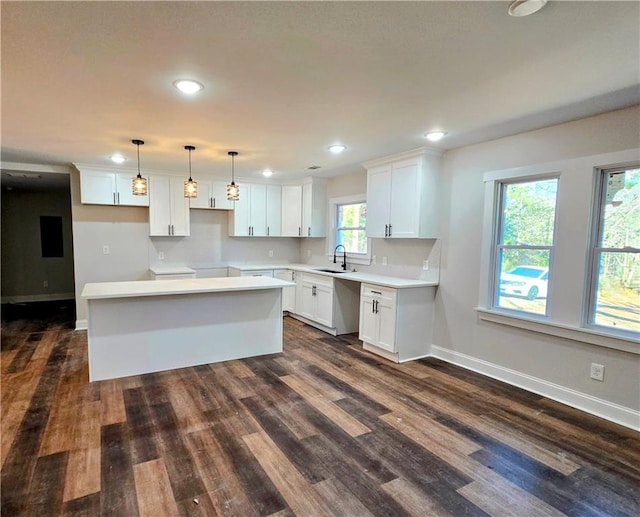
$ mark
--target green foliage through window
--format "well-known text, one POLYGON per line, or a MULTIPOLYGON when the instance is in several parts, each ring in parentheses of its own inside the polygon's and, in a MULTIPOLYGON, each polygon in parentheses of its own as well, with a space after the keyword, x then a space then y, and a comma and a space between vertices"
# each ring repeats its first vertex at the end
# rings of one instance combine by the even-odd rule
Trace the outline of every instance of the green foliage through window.
POLYGON ((356 203, 350 204, 337 205, 337 211, 336 244, 344 246, 347 253, 367 254, 366 223, 366 203, 356 203))

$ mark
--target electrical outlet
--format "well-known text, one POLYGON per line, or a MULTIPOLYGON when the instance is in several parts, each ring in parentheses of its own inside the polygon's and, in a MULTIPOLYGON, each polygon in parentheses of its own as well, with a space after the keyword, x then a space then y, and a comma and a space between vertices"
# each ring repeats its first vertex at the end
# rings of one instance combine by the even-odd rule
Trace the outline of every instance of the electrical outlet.
POLYGON ((49 287, 49 283, 48 280, 44 280, 43 282, 43 286, 44 288, 48 288, 49 287))
POLYGON ((109 255, 110 253, 110 247, 107 245, 103 245, 102 250, 103 254, 105 255, 109 255))
POLYGON ((385 256, 383 256, 382 261, 382 265, 385 266, 388 264, 387 259, 387 257, 385 256))
POLYGON ((269 250, 268 253, 268 255, 271 259, 274 255, 274 251, 273 250, 269 250))
POLYGON ((423 270, 429 270, 429 260, 424 260, 423 263, 423 270))
POLYGON ((165 259, 164 252, 160 251, 162 252, 158 252, 158 260, 163 260, 165 259))
POLYGON ((591 364, 590 374, 590 378, 595 380, 602 381, 604 380, 604 374, 605 366, 600 364, 594 363, 591 364))

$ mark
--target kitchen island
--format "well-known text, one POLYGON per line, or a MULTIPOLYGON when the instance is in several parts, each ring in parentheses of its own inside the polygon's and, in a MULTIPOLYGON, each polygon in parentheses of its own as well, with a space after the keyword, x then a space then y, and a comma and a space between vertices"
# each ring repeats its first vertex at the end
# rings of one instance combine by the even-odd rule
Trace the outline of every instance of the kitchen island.
POLYGON ((292 285, 287 281, 264 277, 215 278, 96 283, 86 284, 81 295, 88 301, 88 348, 90 381, 95 381, 281 352, 283 340, 282 331, 282 288, 292 285))

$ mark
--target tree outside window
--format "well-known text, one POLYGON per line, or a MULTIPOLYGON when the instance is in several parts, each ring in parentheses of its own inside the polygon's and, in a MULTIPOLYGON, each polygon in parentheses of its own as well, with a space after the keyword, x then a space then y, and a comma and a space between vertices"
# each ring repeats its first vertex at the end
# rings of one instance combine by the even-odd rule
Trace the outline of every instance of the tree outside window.
POLYGON ((354 203, 350 204, 342 204, 336 205, 337 211, 336 240, 336 245, 343 245, 347 253, 366 254, 367 250, 366 225, 366 203, 354 203))

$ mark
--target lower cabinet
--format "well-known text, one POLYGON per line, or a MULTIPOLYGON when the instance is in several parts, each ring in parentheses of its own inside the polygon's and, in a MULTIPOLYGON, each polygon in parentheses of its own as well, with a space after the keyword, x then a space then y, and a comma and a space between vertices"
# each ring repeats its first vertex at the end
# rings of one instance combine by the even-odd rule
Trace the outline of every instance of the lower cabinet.
POLYGON ((333 283, 334 278, 304 273, 302 275, 301 294, 302 298, 299 306, 299 315, 312 320, 327 327, 333 327, 333 296, 334 292, 333 283))
POLYGON ((396 362, 402 362, 427 356, 430 352, 433 330, 433 310, 436 287, 420 287, 396 289, 363 283, 361 287, 360 300, 359 338, 363 343, 365 349, 396 362))
MULTIPOLYGON (((283 311, 295 312, 296 302, 296 287, 290 287, 282 288, 282 299, 283 311)), ((292 270, 280 269, 278 270, 273 270, 273 276, 278 279, 295 282, 296 272, 292 270)))

